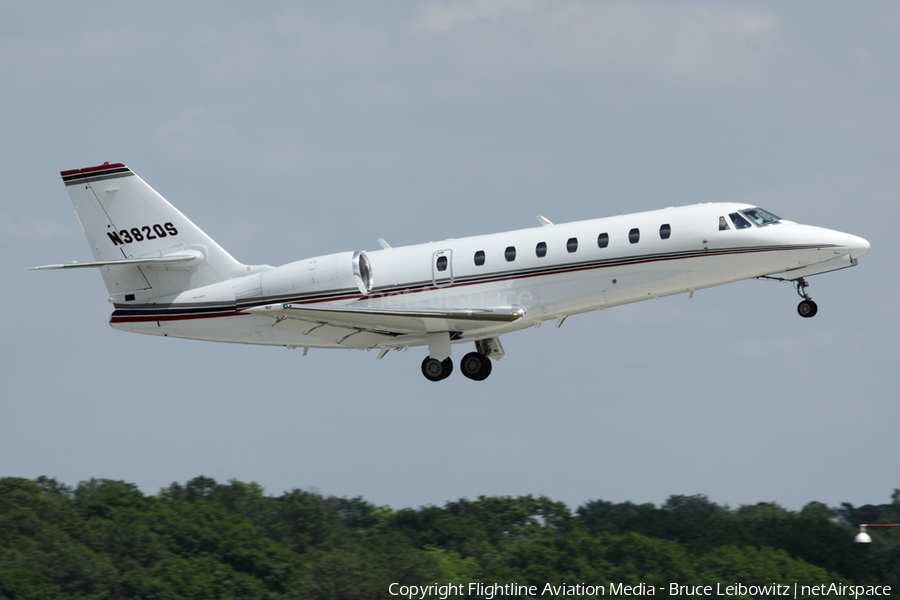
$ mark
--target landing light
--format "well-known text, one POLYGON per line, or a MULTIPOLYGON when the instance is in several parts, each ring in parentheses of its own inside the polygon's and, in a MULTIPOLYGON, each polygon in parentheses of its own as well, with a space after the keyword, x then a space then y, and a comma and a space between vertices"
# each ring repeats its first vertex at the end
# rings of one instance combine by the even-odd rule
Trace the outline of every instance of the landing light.
POLYGON ((866 527, 900 527, 900 524, 860 524, 860 530, 858 534, 854 537, 854 542, 861 543, 871 543, 872 541, 871 537, 866 531, 866 527))
POLYGON ((860 531, 855 537, 853 541, 859 543, 871 543, 872 541, 870 536, 866 531, 866 524, 862 524, 860 527, 860 531))

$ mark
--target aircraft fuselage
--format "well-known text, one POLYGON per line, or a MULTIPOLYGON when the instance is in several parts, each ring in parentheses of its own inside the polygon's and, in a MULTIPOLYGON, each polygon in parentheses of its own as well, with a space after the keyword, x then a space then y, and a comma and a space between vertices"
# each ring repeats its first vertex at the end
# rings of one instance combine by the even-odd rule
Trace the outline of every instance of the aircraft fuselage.
POLYGON ((350 268, 353 251, 311 258, 180 294, 169 301, 141 307, 119 305, 111 320, 113 327, 127 331, 217 341, 305 347, 347 348, 404 347, 427 344, 426 336, 411 334, 386 340, 369 331, 326 325, 311 330, 312 322, 273 322, 272 317, 253 314, 246 309, 273 304, 318 304, 377 307, 482 309, 514 305, 527 311, 517 322, 468 327, 453 337, 454 343, 491 337, 580 313, 696 290, 827 262, 833 263, 835 269, 850 266, 869 248, 866 241, 846 233, 785 221, 737 229, 727 215, 753 206, 734 203, 710 203, 652 211, 364 252, 370 264, 372 288, 364 295, 354 282, 350 268), (719 229, 720 216, 725 218, 728 229, 719 229))

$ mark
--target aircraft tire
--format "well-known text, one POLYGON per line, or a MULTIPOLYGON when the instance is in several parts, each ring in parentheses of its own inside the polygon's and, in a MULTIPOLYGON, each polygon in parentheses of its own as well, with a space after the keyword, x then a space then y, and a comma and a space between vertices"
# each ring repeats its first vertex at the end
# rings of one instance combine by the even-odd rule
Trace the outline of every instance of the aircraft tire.
POLYGON ((487 378, 490 374, 492 370, 491 360, 486 355, 476 352, 472 352, 465 355, 460 363, 460 368, 464 376, 475 381, 481 381, 487 378))
POLYGON ((815 302, 811 300, 804 300, 799 303, 797 308, 798 314, 802 317, 807 318, 811 318, 817 314, 817 306, 815 302))
POLYGON ((423 361, 421 368, 423 375, 430 381, 440 381, 448 377, 453 372, 453 365, 452 361, 449 357, 443 361, 439 361, 428 356, 423 361))
POLYGON ((478 381, 482 381, 486 379, 490 375, 492 371, 492 362, 487 356, 483 355, 483 365, 478 377, 474 380, 478 381))
POLYGON ((443 366, 444 372, 441 379, 445 379, 450 376, 453 371, 453 363, 450 357, 441 362, 443 366))

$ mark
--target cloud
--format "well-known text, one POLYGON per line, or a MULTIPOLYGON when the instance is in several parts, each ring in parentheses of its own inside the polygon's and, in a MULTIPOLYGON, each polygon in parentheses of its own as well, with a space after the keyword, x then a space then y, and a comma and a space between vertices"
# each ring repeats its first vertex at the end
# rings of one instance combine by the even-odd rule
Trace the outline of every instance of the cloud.
POLYGON ((674 44, 670 51, 668 63, 674 75, 685 78, 712 77, 735 80, 759 73, 775 44, 779 27, 779 18, 771 12, 741 7, 703 6, 680 10, 674 44))
POLYGON ((411 23, 412 28, 424 31, 438 31, 447 32, 459 27, 481 22, 496 24, 504 20, 524 15, 533 15, 537 9, 537 3, 531 0, 470 0, 463 2, 432 2, 426 3, 417 11, 417 15, 411 23))
POLYGON ((51 19, 23 21, 12 35, 0 36, 0 77, 27 89, 94 78, 99 89, 103 89, 103 78, 97 78, 98 73, 124 73, 131 76, 133 84, 167 97, 175 89, 181 93, 200 89, 207 84, 223 89, 256 87, 263 83, 270 87, 313 73, 334 73, 335 69, 366 70, 384 53, 378 51, 388 37, 385 29, 352 19, 326 20, 291 7, 257 11, 250 18, 236 19, 224 14, 210 13, 201 6, 185 8, 168 2, 123 6, 116 4, 114 14, 101 2, 93 8, 58 11, 51 19))
POLYGON ((14 218, 0 212, 0 236, 6 245, 10 246, 22 241, 40 241, 61 238, 75 239, 79 235, 69 226, 65 226, 57 222, 34 215, 26 215, 14 218))
POLYGON ((421 7, 409 24, 409 29, 426 46, 446 42, 468 57, 471 68, 495 71, 519 67, 531 69, 538 67, 567 71, 606 68, 630 73, 647 72, 664 74, 676 80, 714 79, 737 82, 757 73, 771 57, 780 27, 779 18, 770 11, 750 7, 656 3, 584 2, 579 1, 538 3, 531 0, 506 0, 499 2, 483 0, 460 0, 456 2, 428 3, 421 7))
POLYGON ((205 55, 204 63, 213 82, 221 85, 243 87, 256 85, 261 82, 279 87, 279 83, 295 82, 316 75, 331 75, 348 71, 363 72, 376 66, 385 52, 388 36, 384 29, 352 20, 327 21, 299 10, 289 8, 274 14, 266 15, 232 26, 210 24, 200 38, 187 42, 193 52, 205 55), (208 55, 210 48, 217 49, 213 57, 208 55))
POLYGON ((316 159, 309 151, 301 134, 270 127, 262 129, 253 126, 260 117, 256 114, 260 107, 250 104, 236 103, 229 106, 218 107, 201 104, 186 107, 170 118, 159 123, 155 130, 155 140, 162 152, 180 161, 189 162, 225 163, 255 169, 262 169, 282 175, 288 174, 300 164, 308 164, 316 159))
POLYGON ((82 80, 99 72, 116 72, 128 68, 129 59, 152 50, 152 45, 158 41, 126 22, 115 22, 100 18, 86 22, 87 13, 72 15, 64 11, 53 19, 20 22, 11 35, 0 36, 0 78, 8 82, 14 81, 19 89, 30 89, 82 80))

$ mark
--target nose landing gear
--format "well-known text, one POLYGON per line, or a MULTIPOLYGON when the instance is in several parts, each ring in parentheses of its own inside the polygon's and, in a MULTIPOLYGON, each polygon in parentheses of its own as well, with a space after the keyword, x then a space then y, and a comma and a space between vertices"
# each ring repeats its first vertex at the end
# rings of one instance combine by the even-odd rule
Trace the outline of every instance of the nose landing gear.
POLYGON ((797 292, 803 299, 799 304, 797 308, 798 313, 801 317, 810 318, 816 315, 818 310, 817 305, 810 297, 806 291, 806 289, 809 285, 807 281, 803 278, 799 278, 794 282, 797 292))
POLYGON ((779 281, 782 282, 793 282, 798 295, 803 299, 797 307, 797 311, 800 316, 806 318, 810 318, 816 315, 818 310, 817 304, 814 302, 806 291, 809 286, 808 282, 802 277, 795 280, 790 280, 785 278, 768 276, 760 276, 755 279, 779 281))

